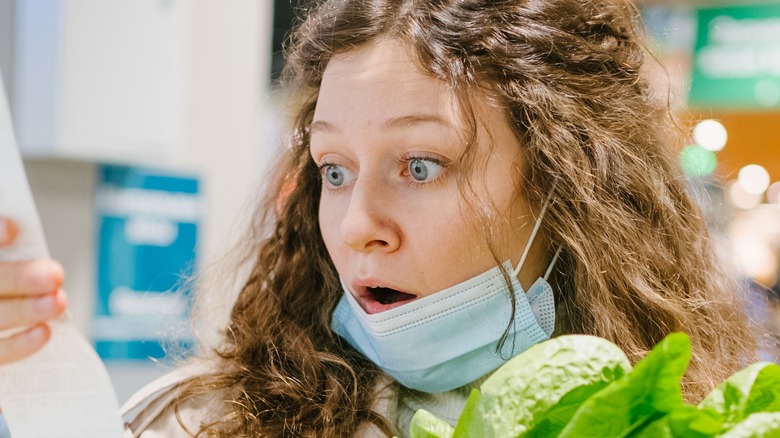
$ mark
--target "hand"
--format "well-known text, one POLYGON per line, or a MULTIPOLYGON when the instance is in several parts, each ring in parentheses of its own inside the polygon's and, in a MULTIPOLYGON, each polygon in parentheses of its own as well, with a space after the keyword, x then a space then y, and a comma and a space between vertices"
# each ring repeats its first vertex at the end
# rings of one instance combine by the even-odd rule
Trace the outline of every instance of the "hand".
MULTIPOLYGON (((65 310, 67 303, 66 295, 61 288, 64 277, 63 267, 55 261, 44 259, 24 262, 0 262, 0 330, 23 330, 8 337, 0 337, 0 364, 16 361, 26 357, 41 349, 51 336, 51 331, 46 321, 56 317, 65 310)), ((12 243, 18 234, 18 229, 13 222, 6 218, 0 216, 0 250, 12 243)))

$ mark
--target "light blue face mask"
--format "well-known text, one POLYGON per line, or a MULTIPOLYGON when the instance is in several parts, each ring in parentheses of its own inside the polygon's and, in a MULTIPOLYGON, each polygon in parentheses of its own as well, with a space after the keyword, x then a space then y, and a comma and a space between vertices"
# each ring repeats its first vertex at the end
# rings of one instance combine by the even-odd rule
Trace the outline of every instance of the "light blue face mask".
POLYGON ((547 206, 546 202, 517 266, 513 271, 510 260, 504 263, 504 268, 511 273, 512 286, 515 293, 515 314, 512 320, 509 288, 498 266, 454 286, 403 305, 377 314, 366 314, 342 281, 344 293, 333 314, 331 329, 375 364, 405 387, 429 393, 443 392, 463 386, 495 370, 511 358, 539 342, 549 339, 554 327, 555 308, 552 290, 547 280, 560 252, 560 247, 543 277, 539 277, 525 294, 517 278, 536 234, 547 206), (497 345, 509 326, 508 336, 500 350, 497 345))

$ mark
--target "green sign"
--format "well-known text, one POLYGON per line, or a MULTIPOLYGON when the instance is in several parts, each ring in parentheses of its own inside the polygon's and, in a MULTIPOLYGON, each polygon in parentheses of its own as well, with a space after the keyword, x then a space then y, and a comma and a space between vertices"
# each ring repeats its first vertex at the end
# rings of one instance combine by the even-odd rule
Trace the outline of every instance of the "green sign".
POLYGON ((698 26, 693 64, 693 74, 689 99, 691 105, 735 109, 780 109, 780 4, 762 4, 757 5, 699 9, 698 14, 698 26))

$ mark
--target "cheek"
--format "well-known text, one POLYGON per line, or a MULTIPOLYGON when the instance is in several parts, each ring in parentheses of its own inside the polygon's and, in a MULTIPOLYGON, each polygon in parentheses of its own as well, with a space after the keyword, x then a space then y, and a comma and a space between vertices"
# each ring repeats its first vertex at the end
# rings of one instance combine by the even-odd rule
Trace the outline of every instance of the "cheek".
POLYGON ((475 262, 481 261, 485 253, 489 253, 482 227, 474 215, 473 211, 463 206, 461 201, 456 209, 447 210, 442 209, 435 213, 435 220, 431 220, 431 225, 428 229, 428 236, 432 237, 432 243, 437 253, 430 261, 436 262, 436 260, 445 261, 453 266, 445 267, 445 271, 461 270, 475 262))
POLYGON ((458 234, 448 238, 453 244, 465 248, 464 252, 478 267, 491 267, 495 262, 493 253, 502 261, 508 258, 516 257, 517 248, 524 225, 528 219, 527 211, 522 201, 517 195, 517 187, 512 184, 512 178, 494 178, 486 181, 484 186, 480 188, 473 205, 464 206, 458 217, 458 229, 452 230, 452 234, 458 234))
POLYGON ((452 211, 447 215, 437 215, 435 225, 418 234, 421 245, 416 245, 414 269, 419 273, 424 274, 426 295, 437 292, 466 280, 494 266, 495 264, 480 225, 475 224, 473 216, 464 216, 460 211, 452 211))
POLYGON ((327 250, 331 258, 335 262, 334 254, 339 237, 338 233, 340 220, 339 217, 339 211, 336 207, 333 202, 323 197, 320 202, 319 211, 318 215, 320 232, 327 250))

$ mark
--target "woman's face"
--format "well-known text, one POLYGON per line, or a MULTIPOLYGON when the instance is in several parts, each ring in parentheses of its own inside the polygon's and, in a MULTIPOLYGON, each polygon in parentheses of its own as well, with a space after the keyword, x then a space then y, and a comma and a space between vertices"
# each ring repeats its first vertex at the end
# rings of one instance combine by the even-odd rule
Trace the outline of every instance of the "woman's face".
MULTIPOLYGON (((464 126, 455 96, 443 82, 422 73, 401 44, 386 40, 334 57, 325 70, 311 129, 311 152, 313 159, 321 168, 323 184, 319 212, 320 227, 325 244, 339 275, 367 313, 377 313, 445 289, 495 266, 483 228, 465 200, 457 179, 468 177, 474 186, 477 198, 471 203, 479 208, 490 205, 490 228, 497 237, 499 257, 517 262, 534 223, 525 201, 518 193, 520 147, 502 111, 488 106, 484 100, 476 102, 475 111, 479 124, 474 169, 459 169, 457 160, 464 150, 464 126)), ((525 287, 539 275, 535 254, 541 245, 535 245, 519 279, 525 287)))

